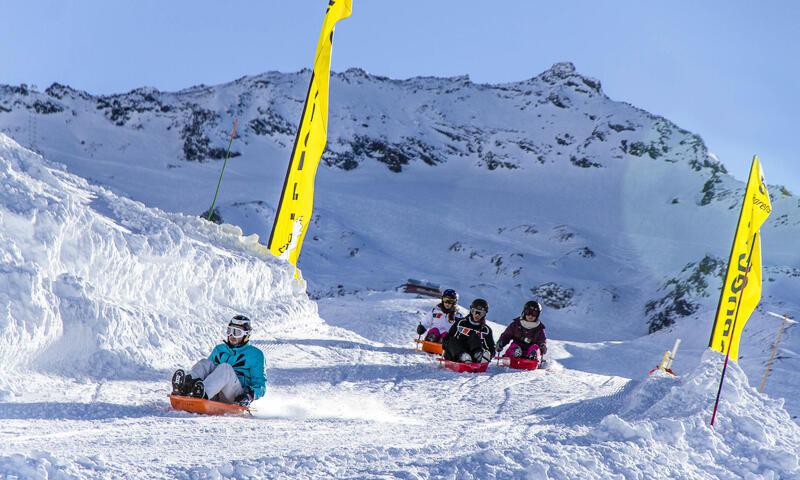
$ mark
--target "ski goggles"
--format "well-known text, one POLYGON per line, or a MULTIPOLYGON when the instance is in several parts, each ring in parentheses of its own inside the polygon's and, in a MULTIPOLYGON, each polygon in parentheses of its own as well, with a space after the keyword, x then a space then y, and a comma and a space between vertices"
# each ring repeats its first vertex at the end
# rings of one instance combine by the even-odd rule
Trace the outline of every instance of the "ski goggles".
POLYGON ((471 311, 472 314, 478 316, 482 316, 486 315, 487 311, 487 310, 475 308, 472 308, 471 311))
POLYGON ((539 310, 535 309, 528 309, 524 310, 524 315, 527 316, 539 316, 540 312, 539 310))
POLYGON ((447 304, 454 305, 456 302, 457 301, 453 298, 446 297, 442 299, 442 302, 443 304, 447 304))
POLYGON ((233 326, 228 326, 227 329, 227 335, 236 338, 240 338, 244 337, 247 333, 248 332, 244 329, 239 327, 233 326))

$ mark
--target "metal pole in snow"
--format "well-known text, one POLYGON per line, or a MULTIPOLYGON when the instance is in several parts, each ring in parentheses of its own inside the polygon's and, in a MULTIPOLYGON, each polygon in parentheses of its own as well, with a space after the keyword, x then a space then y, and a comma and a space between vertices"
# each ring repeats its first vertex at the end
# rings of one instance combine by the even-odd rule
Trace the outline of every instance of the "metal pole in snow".
POLYGON ((770 358, 767 363, 765 370, 765 372, 759 387, 759 392, 763 393, 765 389, 765 385, 773 362, 777 354, 779 344, 787 323, 794 324, 799 323, 786 316, 767 311, 767 313, 782 320, 774 342, 770 358))

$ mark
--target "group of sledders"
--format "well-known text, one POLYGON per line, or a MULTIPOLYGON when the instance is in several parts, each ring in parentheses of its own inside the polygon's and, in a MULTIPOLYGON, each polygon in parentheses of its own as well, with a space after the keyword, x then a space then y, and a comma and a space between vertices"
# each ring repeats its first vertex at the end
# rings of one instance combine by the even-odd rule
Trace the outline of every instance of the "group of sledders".
POLYGON ((492 330, 486 323, 486 318, 489 308, 488 302, 480 297, 472 301, 469 311, 458 305, 458 294, 452 289, 448 289, 443 292, 440 303, 433 307, 428 326, 418 325, 417 330, 418 335, 426 334, 425 341, 443 344, 443 359, 463 363, 487 363, 508 345, 503 356, 541 361, 547 350, 545 328, 540 319, 542 308, 538 301, 532 300, 525 303, 519 317, 514 318, 495 344, 492 330))
POLYGON ((185 396, 217 401, 230 404, 235 403, 245 407, 265 394, 266 386, 264 356, 262 351, 249 343, 252 328, 250 319, 242 315, 236 315, 229 321, 226 332, 226 340, 214 348, 208 358, 199 360, 188 372, 179 368, 172 376, 172 395, 185 396))
MULTIPOLYGON (((458 295, 452 288, 444 291, 440 302, 432 310, 428 328, 420 324, 416 330, 419 335, 427 333, 425 341, 442 344, 444 359, 463 363, 487 363, 507 346, 504 357, 540 360, 547 350, 545 328, 539 319, 542 309, 537 301, 532 300, 525 303, 521 315, 513 320, 500 337, 496 345, 491 328, 485 323, 489 307, 486 300, 478 298, 471 303, 469 311, 458 305, 458 295)), ((247 407, 254 400, 263 396, 266 389, 265 368, 263 351, 249 343, 252 328, 250 319, 243 315, 236 315, 228 323, 225 341, 214 348, 208 358, 199 360, 188 372, 182 369, 176 370, 172 378, 172 394, 222 402, 247 407)))

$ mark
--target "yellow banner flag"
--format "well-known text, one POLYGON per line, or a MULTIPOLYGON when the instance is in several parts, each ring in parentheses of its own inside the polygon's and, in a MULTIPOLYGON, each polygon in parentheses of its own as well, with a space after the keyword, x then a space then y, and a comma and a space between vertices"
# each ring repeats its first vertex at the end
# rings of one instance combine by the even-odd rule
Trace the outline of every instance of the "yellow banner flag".
POLYGON ((759 159, 754 155, 742 208, 732 248, 727 271, 722 289, 710 340, 709 347, 724 354, 729 354, 732 360, 738 361, 738 348, 741 334, 748 319, 757 306, 761 297, 762 283, 761 244, 759 230, 771 212, 771 204, 759 159))
POLYGON ((317 45, 311 79, 296 138, 275 219, 267 247, 274 255, 287 260, 296 267, 302 244, 310 222, 313 209, 314 187, 316 171, 327 141, 328 106, 331 53, 334 27, 336 22, 351 15, 352 0, 330 0, 317 45))

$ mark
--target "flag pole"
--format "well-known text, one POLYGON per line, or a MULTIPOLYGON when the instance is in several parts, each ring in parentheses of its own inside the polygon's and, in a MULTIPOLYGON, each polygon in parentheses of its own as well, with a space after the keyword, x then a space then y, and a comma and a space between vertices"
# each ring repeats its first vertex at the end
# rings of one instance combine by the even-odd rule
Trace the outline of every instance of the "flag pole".
POLYGON ((758 236, 758 232, 756 232, 753 237, 748 256, 748 260, 745 275, 745 283, 739 294, 739 298, 737 301, 736 311, 734 316, 734 320, 731 326, 731 334, 726 351, 726 355, 723 368, 721 375, 710 424, 712 428, 714 425, 715 419, 718 408, 718 405, 730 355, 731 348, 735 339, 736 329, 735 329, 738 319, 738 315, 741 304, 741 298, 746 287, 747 289, 748 276, 750 272, 752 264, 752 253, 758 236))

